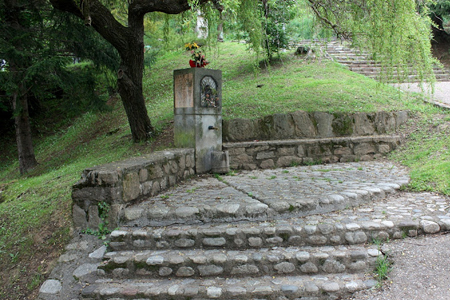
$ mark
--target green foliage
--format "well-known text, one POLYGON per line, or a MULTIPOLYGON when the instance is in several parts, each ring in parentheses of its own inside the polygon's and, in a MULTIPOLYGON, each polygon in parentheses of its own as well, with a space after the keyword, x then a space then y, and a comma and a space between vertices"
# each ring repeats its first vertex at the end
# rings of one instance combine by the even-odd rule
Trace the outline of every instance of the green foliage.
POLYGON ((434 14, 439 17, 446 17, 450 16, 450 1, 448 0, 437 0, 430 3, 429 6, 431 13, 434 14))
POLYGON ((421 118, 415 121, 417 128, 408 138, 408 143, 404 145, 397 151, 391 154, 391 158, 411 168, 410 174, 411 178, 408 188, 413 191, 437 191, 446 195, 450 195, 450 153, 446 150, 450 142, 450 137, 449 133, 450 123, 448 119, 448 113, 442 115, 437 113, 431 114, 430 111, 426 113, 421 113, 421 118))
POLYGON ((388 275, 392 269, 392 265, 388 258, 382 255, 377 257, 375 271, 375 276, 378 282, 378 285, 381 285, 382 281, 383 281, 389 278, 388 275))
POLYGON ((83 234, 84 233, 97 236, 101 239, 105 240, 107 235, 112 232, 110 231, 108 227, 109 222, 108 221, 108 216, 110 209, 110 205, 103 201, 98 203, 98 209, 99 217, 101 221, 98 227, 98 229, 94 229, 88 228, 85 230, 83 230, 83 234))
POLYGON ((345 1, 336 9, 335 1, 329 0, 323 1, 309 0, 312 8, 323 23, 333 28, 337 35, 351 38, 356 47, 366 50, 372 54, 373 58, 381 63, 383 72, 381 79, 385 81, 394 77, 395 71, 399 71, 399 80, 404 81, 411 73, 416 72, 421 80, 434 82, 433 65, 438 62, 432 58, 430 41, 431 33, 431 23, 426 5, 432 1, 425 0, 419 3, 414 0, 398 0, 394 1, 372 0, 362 3, 356 0, 345 1))
MULTIPOLYGON (((43 1, 32 1, 25 6, 26 10, 18 10, 19 26, 13 26, 6 22, 0 22, 0 58, 7 60, 7 65, 0 73, 0 94, 5 93, 0 99, 0 109, 7 110, 6 117, 11 119, 13 112, 9 103, 12 95, 27 93, 33 126, 37 128, 47 127, 46 122, 48 115, 57 112, 61 115, 60 122, 66 117, 70 118, 88 110, 106 110, 106 96, 116 89, 115 79, 111 78, 118 66, 118 56, 116 51, 94 31, 81 24, 74 17, 52 10, 48 3, 43 1), (86 61, 81 64, 72 64, 74 58, 86 61), (103 85, 98 85, 100 79, 103 85)), ((8 8, 2 1, 0 7, 0 18, 5 20, 8 8)), ((8 122, 9 128, 12 132, 13 127, 8 122)))
POLYGON ((258 0, 242 0, 237 14, 242 29, 248 36, 248 42, 250 49, 252 49, 257 53, 258 53, 263 41, 263 37, 261 25, 262 23, 262 18, 259 7, 260 1, 258 0))
POLYGON ((297 3, 293 0, 275 0, 273 1, 268 1, 266 8, 262 4, 260 9, 264 16, 263 21, 263 28, 264 32, 263 45, 265 51, 268 58, 271 59, 274 53, 278 53, 280 49, 288 48, 290 40, 286 28, 295 15, 294 5, 297 3))

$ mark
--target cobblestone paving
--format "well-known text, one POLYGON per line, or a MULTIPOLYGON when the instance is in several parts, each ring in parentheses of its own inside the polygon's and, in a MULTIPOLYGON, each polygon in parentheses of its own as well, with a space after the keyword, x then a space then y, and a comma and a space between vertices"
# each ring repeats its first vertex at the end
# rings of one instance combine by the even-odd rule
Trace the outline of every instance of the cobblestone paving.
POLYGON ((113 251, 105 253, 104 247, 80 236, 77 242, 68 246, 78 250, 69 249, 41 290, 40 299, 198 299, 306 299, 313 300, 344 299, 354 292, 373 287, 376 283, 370 272, 379 257, 383 255, 376 243, 382 240, 404 238, 450 230, 450 199, 431 193, 412 193, 399 191, 400 186, 408 183, 407 170, 386 162, 361 162, 241 172, 232 176, 212 177, 188 182, 127 211, 125 217, 130 222, 110 235, 110 246, 113 251), (133 226, 138 222, 143 222, 149 218, 158 218, 159 226, 133 226), (313 203, 307 213, 297 205, 299 201, 313 203), (82 243, 87 244, 82 252, 79 247, 82 243))
POLYGON ((276 215, 291 213, 300 216, 321 213, 356 205, 381 198, 408 182, 407 171, 389 163, 381 162, 360 162, 325 165, 307 166, 270 170, 260 170, 240 173, 235 176, 223 176, 218 179, 212 177, 200 180, 195 180, 189 183, 172 189, 160 195, 149 199, 141 205, 128 208, 125 212, 125 217, 129 225, 167 225, 175 223, 193 223, 251 219, 256 220, 268 219, 276 215))

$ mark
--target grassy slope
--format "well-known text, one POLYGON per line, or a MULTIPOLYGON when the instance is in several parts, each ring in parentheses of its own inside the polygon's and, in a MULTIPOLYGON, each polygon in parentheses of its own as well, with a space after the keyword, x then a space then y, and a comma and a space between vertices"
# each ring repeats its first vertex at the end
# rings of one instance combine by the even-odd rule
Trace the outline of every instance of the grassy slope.
MULTIPOLYGON (((30 300, 36 293, 36 289, 51 269, 53 259, 57 257, 70 236, 70 197, 71 187, 78 179, 84 168, 126 158, 150 151, 147 143, 135 145, 130 140, 131 136, 120 101, 115 104, 112 112, 101 114, 88 113, 75 120, 71 126, 52 135, 35 141, 35 149, 40 165, 27 176, 20 177, 17 171, 18 163, 15 159, 0 160, 0 224, 0 299, 18 299, 25 295, 30 300)), ((408 109, 414 112, 417 118, 411 122, 412 138, 406 146, 393 154, 393 158, 411 167, 413 179, 410 187, 415 190, 431 190, 450 194, 450 159, 447 147, 450 143, 449 126, 450 117, 438 109, 424 103, 417 97, 406 97, 390 87, 380 86, 372 80, 351 72, 336 64, 328 61, 311 62, 289 55, 283 56, 281 61, 267 69, 256 71, 254 57, 245 51, 245 45, 234 43, 219 44, 219 49, 207 50, 211 69, 221 69, 223 73, 223 114, 225 119, 238 118, 254 118, 269 114, 299 110, 314 111, 367 111, 408 109), (262 88, 255 88, 262 83, 262 88)), ((189 53, 184 52, 169 53, 160 58, 151 71, 147 70, 145 75, 144 92, 150 117, 159 132, 163 131, 172 118, 172 70, 188 67, 189 53)), ((1 150, 10 157, 15 157, 14 148, 1 150)))

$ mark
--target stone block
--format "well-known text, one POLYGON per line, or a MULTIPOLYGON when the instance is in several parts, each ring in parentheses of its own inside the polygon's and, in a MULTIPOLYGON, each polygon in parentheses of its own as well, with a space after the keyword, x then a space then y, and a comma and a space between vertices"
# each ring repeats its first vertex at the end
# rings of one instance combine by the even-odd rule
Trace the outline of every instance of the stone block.
POLYGON ((229 154, 230 155, 236 156, 239 155, 244 154, 246 153, 246 149, 245 147, 242 147, 238 148, 228 148, 229 154))
POLYGON ((273 120, 273 127, 270 139, 286 139, 293 138, 295 135, 295 129, 293 120, 290 114, 275 114, 272 116, 273 120))
POLYGON ((159 181, 154 181, 152 186, 151 193, 152 196, 156 195, 161 191, 161 187, 160 186, 159 181))
POLYGON ((145 195, 150 195, 152 190, 153 183, 152 181, 148 181, 141 184, 141 187, 142 195, 147 196, 145 195))
POLYGON ((396 127, 396 119, 393 113, 389 112, 387 112, 381 111, 383 112, 377 112, 375 116, 376 133, 381 134, 392 132, 395 131, 396 127))
POLYGON ((260 145, 260 143, 256 144, 261 146, 248 147, 246 150, 246 153, 249 155, 254 155, 256 153, 266 151, 270 149, 270 147, 266 144, 260 145))
POLYGON ((170 187, 175 186, 177 181, 176 178, 177 177, 173 175, 169 175, 171 176, 168 176, 168 182, 170 187))
POLYGON ((299 145, 297 148, 297 156, 302 157, 304 157, 306 152, 305 151, 305 147, 303 145, 299 145))
POLYGON ((251 140, 258 139, 257 135, 258 131, 255 127, 254 121, 247 119, 234 119, 232 120, 223 120, 222 126, 223 134, 223 140, 227 142, 232 142, 247 141, 251 140))
POLYGON ((275 167, 274 161, 271 159, 267 159, 269 160, 265 160, 261 162, 260 167, 260 168, 264 169, 273 168, 275 167))
POLYGON ((395 113, 396 119, 396 126, 397 130, 400 126, 405 125, 408 119, 408 112, 406 111, 400 111, 395 113))
POLYGON ((359 143, 361 144, 356 144, 354 147, 354 154, 357 155, 361 155, 359 156, 370 154, 374 154, 377 152, 375 147, 373 144, 369 143, 359 143))
POLYGON ((317 125, 318 136, 323 138, 330 137, 334 137, 335 135, 333 132, 332 124, 333 122, 334 116, 331 114, 323 112, 315 112, 314 115, 315 122, 317 125))
POLYGON ((241 154, 237 156, 234 156, 230 157, 230 164, 235 165, 241 165, 254 162, 253 161, 253 157, 250 156, 246 154, 241 154))
POLYGON ((278 168, 279 167, 288 167, 294 165, 298 165, 302 164, 303 161, 302 158, 294 156, 283 156, 278 159, 276 164, 278 168))
POLYGON ((354 129, 354 125, 353 118, 348 115, 350 114, 344 113, 335 113, 333 114, 334 118, 331 125, 334 137, 335 136, 351 136, 353 133, 354 129))
POLYGON ((105 184, 108 185, 114 185, 119 181, 119 177, 117 172, 115 171, 99 171, 98 174, 98 184, 101 185, 105 184))
POLYGON ((334 155, 337 155, 341 156, 346 155, 352 155, 353 153, 352 149, 348 147, 338 147, 333 150, 334 155))
POLYGON ((74 227, 78 229, 86 229, 87 227, 87 219, 86 212, 78 206, 79 205, 74 204, 72 210, 72 212, 74 227))
POLYGON ((121 217, 121 216, 124 206, 123 204, 112 204, 110 207, 110 209, 107 217, 108 223, 108 229, 112 230, 112 229, 116 228, 119 224, 119 220, 121 217))
POLYGON ((139 181, 142 183, 146 181, 147 181, 148 177, 148 170, 144 168, 143 168, 139 170, 139 181))
POLYGON ((263 152, 258 152, 256 156, 257 161, 258 160, 261 160, 273 158, 275 157, 275 155, 274 151, 267 151, 263 152))
POLYGON ((98 206, 96 205, 91 205, 88 210, 88 227, 92 229, 98 229, 99 227, 99 225, 102 221, 99 216, 98 206))
POLYGON ((165 175, 168 174, 170 174, 170 166, 168 161, 167 163, 166 163, 162 165, 162 169, 165 175))
POLYGON ((371 161, 373 160, 373 156, 371 155, 364 155, 360 157, 359 160, 362 161, 371 161))
POLYGON ((258 166, 255 164, 244 164, 243 166, 242 164, 242 169, 247 170, 254 170, 258 169, 258 166))
POLYGON ((357 157, 354 155, 346 155, 342 156, 339 160, 341 162, 353 162, 357 160, 357 157))
POLYGON ((391 150, 391 148, 389 144, 378 144, 378 152, 381 154, 386 154, 390 152, 391 150))
POLYGON ((160 185, 160 190, 162 191, 168 188, 168 177, 163 177, 163 179, 162 177, 159 183, 160 185))
POLYGON ((356 135, 373 135, 375 132, 375 124, 374 126, 375 115, 373 114, 361 113, 355 113, 354 116, 355 129, 354 131, 356 135))
POLYGON ((126 202, 137 199, 139 197, 140 193, 140 187, 139 176, 138 174, 133 172, 134 173, 129 173, 124 176, 123 183, 123 200, 126 202))
POLYGON ((169 163, 170 170, 170 174, 176 174, 178 171, 178 165, 176 161, 172 160, 169 163))
POLYGON ((307 151, 308 157, 315 157, 328 156, 332 155, 331 149, 330 145, 310 145, 307 147, 307 151))
POLYGON ((309 138, 314 137, 317 135, 317 130, 309 114, 303 111, 297 111, 290 114, 292 118, 294 124, 295 134, 296 137, 305 137, 309 138))
POLYGON ((178 166, 180 171, 183 171, 186 167, 186 159, 185 155, 180 155, 178 158, 178 166))
POLYGON ((162 167, 159 165, 154 165, 149 168, 149 178, 152 179, 158 179, 164 176, 164 173, 162 167))
POLYGON ((46 280, 42 285, 39 291, 39 292, 43 294, 47 294, 54 295, 59 294, 62 288, 62 285, 60 281, 58 280, 52 279, 48 279, 50 280, 46 280))
POLYGON ((281 147, 277 149, 277 156, 294 156, 295 154, 295 147, 281 147))

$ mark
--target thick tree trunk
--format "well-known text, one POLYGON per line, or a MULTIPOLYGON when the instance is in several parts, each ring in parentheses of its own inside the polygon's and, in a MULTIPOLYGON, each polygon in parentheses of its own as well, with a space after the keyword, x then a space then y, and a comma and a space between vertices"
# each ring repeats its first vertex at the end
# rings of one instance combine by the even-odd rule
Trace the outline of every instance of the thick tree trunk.
POLYGON ((32 140, 29 117, 28 107, 28 103, 26 94, 22 95, 15 93, 12 98, 12 103, 15 116, 15 124, 17 147, 18 148, 19 164, 20 173, 24 174, 34 168, 37 164, 33 149, 32 140))
POLYGON ((152 136, 154 132, 154 129, 148 116, 142 89, 143 60, 144 56, 143 49, 143 43, 139 43, 139 41, 134 40, 129 42, 130 50, 121 52, 121 64, 118 73, 118 83, 119 91, 127 116, 133 139, 136 142, 146 140, 152 136))
POLYGON ((143 95, 142 85, 144 62, 144 41, 143 43, 144 32, 143 15, 129 15, 128 19, 129 25, 129 34, 124 37, 125 43, 120 43, 126 47, 116 47, 121 57, 121 64, 118 73, 118 82, 119 92, 125 109, 132 134, 133 140, 136 142, 147 140, 154 134, 154 129, 148 116, 143 95))

